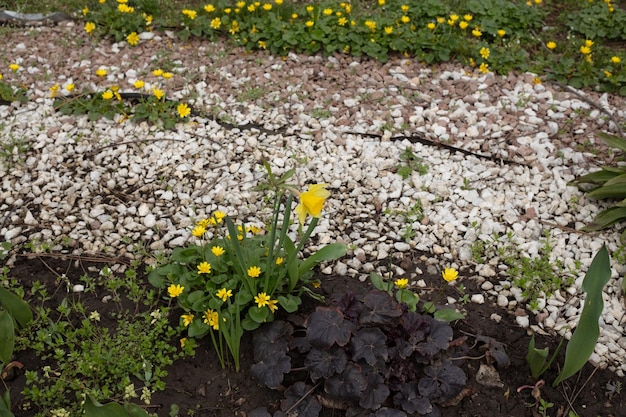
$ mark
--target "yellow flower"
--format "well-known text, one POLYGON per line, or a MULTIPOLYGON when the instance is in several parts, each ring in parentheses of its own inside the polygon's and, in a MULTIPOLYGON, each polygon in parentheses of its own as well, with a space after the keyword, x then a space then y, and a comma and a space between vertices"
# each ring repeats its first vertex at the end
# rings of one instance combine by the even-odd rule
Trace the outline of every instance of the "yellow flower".
POLYGON ((445 18, 443 17, 437 17, 436 19, 437 23, 441 24, 445 22, 445 18))
POLYGON ((122 13, 134 13, 135 10, 134 7, 129 6, 125 4, 119 4, 118 7, 118 11, 120 11, 122 13))
POLYGON ((392 34, 394 30, 393 27, 389 26, 390 27, 385 27, 384 30, 385 34, 389 35, 392 34))
POLYGON ((249 277, 256 278, 261 274, 261 268, 257 266, 252 266, 248 268, 247 273, 249 277))
POLYGON ((257 7, 253 4, 252 4, 247 7, 249 8, 247 8, 249 12, 254 12, 256 8, 257 7))
POLYGON ((207 274, 211 273, 211 264, 205 261, 203 262, 202 262, 197 266, 198 272, 198 274, 207 274))
POLYGON ((587 55, 591 53, 591 48, 585 45, 582 45, 579 50, 583 55, 587 55))
POLYGON ((103 77, 107 75, 107 70, 102 68, 98 68, 100 69, 96 70, 95 74, 100 77, 103 77))
POLYGON ((298 18, 298 14, 294 13, 291 15, 292 20, 293 19, 297 19, 298 18))
POLYGON ((218 312, 211 309, 208 309, 203 315, 203 322, 208 325, 212 327, 215 330, 219 330, 219 316, 218 312))
POLYGON ((314 7, 312 6, 307 6, 306 9, 307 12, 312 13, 314 9, 314 7))
POLYGON ((204 10, 208 13, 210 13, 216 10, 214 6, 211 4, 209 4, 204 6, 204 10))
POLYGON ((376 22, 371 20, 366 20, 364 23, 366 27, 372 31, 373 33, 376 29, 376 22))
POLYGON ((221 20, 219 17, 215 17, 217 18, 212 19, 210 23, 210 26, 214 29, 216 30, 220 28, 221 24, 221 20))
POLYGON ((472 35, 476 37, 478 37, 482 36, 482 32, 477 28, 474 28, 472 31, 472 35))
POLYGON ((91 35, 95 29, 96 27, 94 22, 89 22, 85 23, 84 29, 87 33, 91 35))
POLYGON ((187 340, 187 338, 181 338, 180 341, 181 348, 184 348, 187 340))
POLYGON ((267 303, 268 307, 272 313, 273 313, 278 310, 278 305, 277 307, 278 301, 279 300, 269 300, 267 303))
POLYGON ((188 105, 184 103, 180 103, 177 107, 177 111, 179 115, 180 118, 185 118, 189 116, 191 112, 191 110, 188 105))
POLYGON ((135 32, 133 32, 129 34, 126 39, 128 44, 132 46, 134 46, 138 44, 140 39, 137 33, 135 32))
POLYGON ((401 10, 403 13, 407 13, 409 9, 409 6, 405 4, 401 5, 401 10))
POLYGON ((479 52, 480 54, 485 60, 489 58, 490 52, 489 48, 483 47, 482 47, 479 52))
POLYGON ((277 257, 275 262, 277 266, 278 265, 281 265, 284 261, 285 260, 281 257, 277 257))
POLYGON ((181 319, 183 320, 183 324, 185 327, 189 326, 192 322, 194 318, 194 315, 192 314, 184 314, 186 315, 181 315, 181 319))
POLYGON ((203 226, 199 224, 195 226, 191 233, 192 233, 193 236, 197 237, 201 237, 205 234, 206 230, 207 229, 203 226))
POLYGON ((254 297, 254 301, 256 302, 258 307, 260 308, 265 306, 268 305, 271 300, 271 297, 266 294, 267 293, 263 292, 258 294, 258 295, 254 297))
POLYGON ((313 287, 316 288, 316 289, 321 287, 321 282, 318 280, 312 282, 313 287))
POLYGON ((378 0, 378 5, 380 6, 384 6, 386 2, 386 0, 378 0))
POLYGON ((240 1, 236 3, 237 8, 244 8, 246 4, 245 1, 240 1))
POLYGON ((224 248, 220 246, 212 246, 211 251, 216 257, 218 257, 224 254, 225 252, 224 248))
POLYGON ((11 63, 9 66, 10 69, 15 72, 19 70, 20 69, 20 65, 15 63, 11 63))
POLYGON ((546 43, 546 47, 551 50, 554 50, 557 46, 556 42, 552 41, 550 41, 546 43))
POLYGON ((585 40, 585 46, 589 47, 590 49, 594 44, 595 43, 591 40, 585 40))
POLYGON ((84 16, 85 16, 89 13, 89 9, 86 5, 82 10, 83 17, 84 16))
POLYGON ((445 268, 442 274, 443 279, 447 282, 451 282, 457 279, 458 275, 458 271, 457 271, 453 268, 445 268))
POLYGON ((156 69, 152 71, 152 74, 157 77, 162 75, 163 74, 163 70, 161 69, 156 69))
POLYGON ((323 10, 323 14, 327 16, 328 16, 332 15, 333 11, 331 8, 327 8, 323 10))
POLYGON ((134 88, 139 89, 143 88, 145 85, 144 81, 140 80, 136 80, 133 84, 134 88))
POLYGON ((466 21, 463 21, 459 22, 459 27, 462 29, 466 29, 469 25, 470 24, 466 21))
POLYGON ((307 215, 308 214, 319 219, 325 200, 330 196, 330 192, 326 190, 327 184, 315 184, 309 186, 307 191, 300 194, 300 203, 296 206, 295 211, 298 216, 300 223, 303 225, 307 215))
POLYGON ((497 33, 499 37, 504 37, 506 35, 506 31, 501 29, 496 31, 498 32, 497 33))
POLYGON ((455 21, 459 20, 459 16, 455 14, 451 14, 453 15, 450 15, 450 20, 455 21))
POLYGON ((265 11, 270 11, 272 9, 272 5, 268 3, 264 3, 266 4, 262 4, 264 5, 262 6, 265 11))
POLYGON ((348 19, 344 17, 342 17, 338 19, 338 25, 342 26, 346 26, 345 25, 348 21, 348 19))
POLYGON ((143 12, 142 16, 146 22, 146 25, 151 25, 153 20, 153 16, 152 15, 148 15, 144 13, 143 12))
POLYGON ((470 21, 473 19, 473 16, 469 14, 465 14, 463 17, 465 21, 469 22, 470 21))
POLYGON ((396 279, 394 282, 395 286, 400 289, 405 289, 408 284, 408 279, 404 278, 400 279, 396 279))
POLYGON ((611 62, 617 64, 621 62, 621 58, 618 56, 612 56, 611 58, 611 62))
POLYGON ((222 288, 216 292, 216 296, 221 299, 222 299, 223 302, 226 302, 228 298, 230 298, 232 295, 232 290, 228 289, 227 291, 226 288, 222 288))
POLYGON ((155 88, 155 89, 152 90, 153 95, 159 100, 164 96, 164 92, 160 89, 155 88))
POLYGON ((305 26, 309 28, 313 26, 314 24, 314 22, 310 20, 305 22, 305 26))
POLYGON ((182 12, 182 14, 186 16, 190 19, 193 20, 196 18, 197 14, 197 12, 193 10, 187 9, 183 9, 182 12))
POLYGON ((112 99, 114 95, 112 90, 107 90, 106 91, 102 93, 102 97, 104 100, 108 100, 112 99))
POLYGON ((57 93, 59 89, 59 85, 60 84, 56 83, 49 89, 51 93, 50 96, 50 98, 52 98, 56 97, 57 93))
POLYGON ((405 24, 410 22, 410 20, 409 16, 405 15, 403 15, 400 19, 402 23, 406 23, 405 24))
POLYGON ((66 91, 74 91, 74 83, 70 83, 64 87, 66 91))
POLYGON ((3 76, 0 72, 0 80, 4 79, 3 78, 3 76))
POLYGON ((427 28, 430 30, 434 30, 436 26, 435 23, 431 22, 427 24, 427 28))
POLYGON ((229 29, 229 33, 230 33, 233 35, 239 31, 239 26, 238 21, 234 20, 231 23, 231 29, 229 29))
POLYGON ((222 211, 214 211, 210 220, 212 224, 217 224, 221 223, 226 216, 226 213, 222 211))
POLYGON ((171 79, 173 77, 173 73, 169 72, 163 72, 162 75, 163 78, 166 79, 171 79))
POLYGON ((184 287, 179 284, 173 284, 169 286, 167 290, 170 297, 173 298, 177 297, 183 293, 184 287))
POLYGON ((283 0, 275 0, 275 4, 279 6, 283 4, 283 0))
POLYGON ((262 49, 266 49, 267 47, 267 45, 265 41, 262 41, 260 39, 257 43, 259 48, 262 49))
POLYGON ((479 67, 479 72, 485 74, 489 72, 489 68, 488 70, 489 65, 486 63, 481 63, 479 67))
POLYGON ((604 73, 607 78, 608 78, 612 77, 612 73, 609 71, 605 70, 604 73))

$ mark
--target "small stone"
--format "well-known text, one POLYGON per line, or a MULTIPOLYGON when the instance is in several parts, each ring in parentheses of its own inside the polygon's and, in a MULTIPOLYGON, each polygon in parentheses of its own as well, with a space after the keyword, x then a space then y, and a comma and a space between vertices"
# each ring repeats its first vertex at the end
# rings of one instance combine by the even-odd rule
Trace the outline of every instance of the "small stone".
POLYGON ((151 228, 154 227, 156 223, 156 219, 154 215, 151 213, 150 213, 143 219, 143 223, 147 228, 151 228))
POLYGON ((346 264, 342 262, 337 262, 337 264, 335 266, 334 271, 337 275, 344 276, 347 274, 347 269, 348 269, 346 264))
POLYGON ((498 371, 492 366, 484 364, 481 364, 476 374, 476 381, 480 384, 484 386, 498 388, 504 387, 504 385, 500 378, 498 371))
POLYGON ((471 296, 471 300, 473 303, 480 304, 484 304, 485 300, 484 301, 484 296, 481 294, 475 294, 471 296))
POLYGON ((73 286, 72 291, 76 293, 81 292, 83 292, 85 288, 84 285, 78 284, 73 286))
POLYGON ((529 321, 529 317, 527 316, 517 316, 515 319, 517 323, 519 326, 524 328, 528 328, 530 324, 529 321))
POLYGON ((497 300, 497 305, 500 307, 507 307, 509 303, 509 301, 507 297, 503 295, 498 295, 497 300))

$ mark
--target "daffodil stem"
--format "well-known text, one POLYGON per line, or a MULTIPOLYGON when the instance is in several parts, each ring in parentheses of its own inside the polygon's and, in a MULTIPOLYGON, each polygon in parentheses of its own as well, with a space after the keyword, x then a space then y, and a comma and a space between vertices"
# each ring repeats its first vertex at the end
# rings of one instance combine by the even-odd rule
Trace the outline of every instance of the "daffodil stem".
POLYGON ((319 220, 319 218, 315 217, 313 217, 311 222, 308 227, 301 239, 296 249, 296 253, 299 253, 302 249, 305 243, 309 238, 311 234, 315 228, 319 220))

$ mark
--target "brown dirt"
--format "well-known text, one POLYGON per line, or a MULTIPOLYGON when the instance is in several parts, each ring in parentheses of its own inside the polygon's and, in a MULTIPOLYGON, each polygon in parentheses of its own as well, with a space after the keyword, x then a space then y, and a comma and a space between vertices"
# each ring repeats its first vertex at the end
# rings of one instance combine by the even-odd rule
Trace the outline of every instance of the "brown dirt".
MULTIPOLYGON (((246 416, 252 409, 263 406, 273 410, 278 409, 282 394, 259 385, 251 377, 248 371, 251 361, 251 337, 247 334, 242 343, 242 370, 238 373, 229 369, 222 369, 208 339, 201 340, 195 357, 180 360, 168 368, 165 391, 154 394, 151 411, 163 417, 168 415, 171 403, 180 406, 180 416, 192 415, 206 417, 246 416)), ((455 338, 466 334, 490 336, 505 344, 511 363, 510 368, 498 370, 504 386, 500 388, 488 388, 476 382, 476 371, 484 359, 467 360, 462 367, 468 376, 468 394, 456 405, 440 409, 443 417, 486 416, 539 416, 530 388, 517 393, 518 387, 536 383, 531 378, 525 358, 529 337, 526 330, 511 324, 516 322, 510 314, 491 303, 481 305, 470 303, 463 306, 468 318, 454 323, 455 338), (500 315, 502 319, 499 324, 491 318, 494 313, 500 315)), ((556 364, 544 375, 547 384, 540 390, 541 398, 555 404, 547 411, 550 416, 566 416, 570 406, 581 416, 596 416, 613 417, 626 416, 626 397, 621 393, 608 397, 606 385, 620 380, 613 372, 594 368, 588 363, 582 371, 556 388, 549 386, 559 372, 556 364)), ((86 269, 92 265, 102 268, 104 264, 75 260, 69 261, 54 256, 42 258, 19 257, 8 275, 19 282, 28 291, 33 282, 38 280, 46 284, 49 292, 57 294, 50 302, 50 307, 56 307, 62 297, 67 296, 64 284, 60 286, 57 277, 65 273, 71 282, 78 282, 78 278, 85 273, 94 274, 86 269)), ((366 290, 369 284, 343 277, 321 276, 323 292, 328 296, 351 291, 358 293, 366 290)), ((23 363, 28 370, 39 369, 47 363, 34 356, 32 349, 15 353, 15 359, 23 363)), ((22 410, 25 402, 19 393, 26 382, 23 374, 9 383, 15 410, 22 410)), ((102 311, 110 306, 102 303, 101 296, 83 293, 80 297, 90 311, 95 310, 102 311)), ((549 346, 553 352, 558 341, 538 335, 538 347, 549 346)), ((440 288, 440 277, 424 275, 428 288, 440 288)), ((343 411, 325 408, 321 417, 342 417, 343 411)), ((35 409, 14 412, 19 417, 34 416, 35 409)), ((475 282, 466 278, 464 284, 470 293, 475 289, 475 282)), ((306 304, 304 311, 311 311, 317 304, 311 302, 306 304)), ((563 363, 563 352, 554 364, 563 363)), ((447 287, 446 292, 454 296, 453 288, 447 287)))

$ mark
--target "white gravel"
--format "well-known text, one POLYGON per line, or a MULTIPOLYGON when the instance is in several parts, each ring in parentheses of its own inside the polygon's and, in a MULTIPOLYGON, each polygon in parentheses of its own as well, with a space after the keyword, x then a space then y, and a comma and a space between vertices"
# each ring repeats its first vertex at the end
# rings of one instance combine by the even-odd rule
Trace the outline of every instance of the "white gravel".
MULTIPOLYGON (((604 242, 611 252, 619 247, 618 234, 613 230, 588 235, 577 231, 605 206, 589 200, 566 182, 608 161, 585 151, 604 148, 596 132, 616 130, 605 114, 578 96, 555 86, 535 83, 532 73, 502 77, 452 65, 428 66, 411 59, 393 59, 384 64, 343 56, 330 57, 290 55, 285 59, 197 41, 182 44, 162 34, 144 37, 139 47, 91 41, 78 26, 66 24, 51 28, 22 29, 8 34, 0 62, 17 62, 23 67, 16 75, 2 69, 5 81, 17 80, 29 88, 30 103, 0 107, 2 147, 8 155, 0 159, 0 239, 19 245, 35 240, 52 243, 55 251, 134 257, 133 246, 140 241, 153 253, 185 244, 193 221, 219 209, 248 220, 263 220, 263 197, 251 190, 264 175, 258 164, 267 159, 278 174, 296 165, 298 183, 328 182, 332 193, 308 250, 338 240, 351 246, 350 256, 324 268, 324 272, 364 279, 372 269, 387 273, 387 257, 397 259, 394 275, 410 274, 401 265, 421 251, 431 254, 426 260, 430 273, 452 266, 461 270, 461 279, 476 279, 481 292, 470 295, 473 303, 490 303, 519 312, 516 324, 538 331, 557 332, 569 338, 583 306, 577 289, 594 254, 604 242), (64 116, 54 111, 48 89, 55 83, 75 83, 78 91, 116 83, 124 91, 132 91, 132 81, 160 82, 149 71, 158 67, 171 70, 177 75, 166 83, 167 97, 192 101, 195 108, 221 116, 232 124, 264 126, 260 128, 226 128, 211 120, 197 117, 168 132, 154 125, 131 123, 122 119, 89 122, 85 116, 64 116), (520 251, 529 256, 537 255, 544 231, 549 230, 554 246, 552 258, 564 260, 566 266, 583 265, 575 286, 542 302, 542 310, 534 316, 539 325, 532 325, 518 290, 510 287, 498 258, 476 266, 469 250, 476 241, 488 241, 492 235, 513 232, 520 251), (410 148, 428 166, 428 173, 403 180, 395 171, 404 148, 410 148), (494 158, 482 158, 397 138, 415 134, 494 158), (426 218, 409 223, 415 235, 408 242, 401 236, 408 223, 402 215, 387 214, 407 211, 420 202, 426 218), (93 71, 103 66, 109 71, 106 81, 97 79, 93 71)), ((624 375, 626 347, 623 301, 620 291, 622 266, 614 263, 614 275, 606 289, 600 341, 591 361, 624 375)), ((625 102, 619 97, 581 92, 623 122, 625 102)), ((408 277, 420 288, 418 272, 408 277)))

